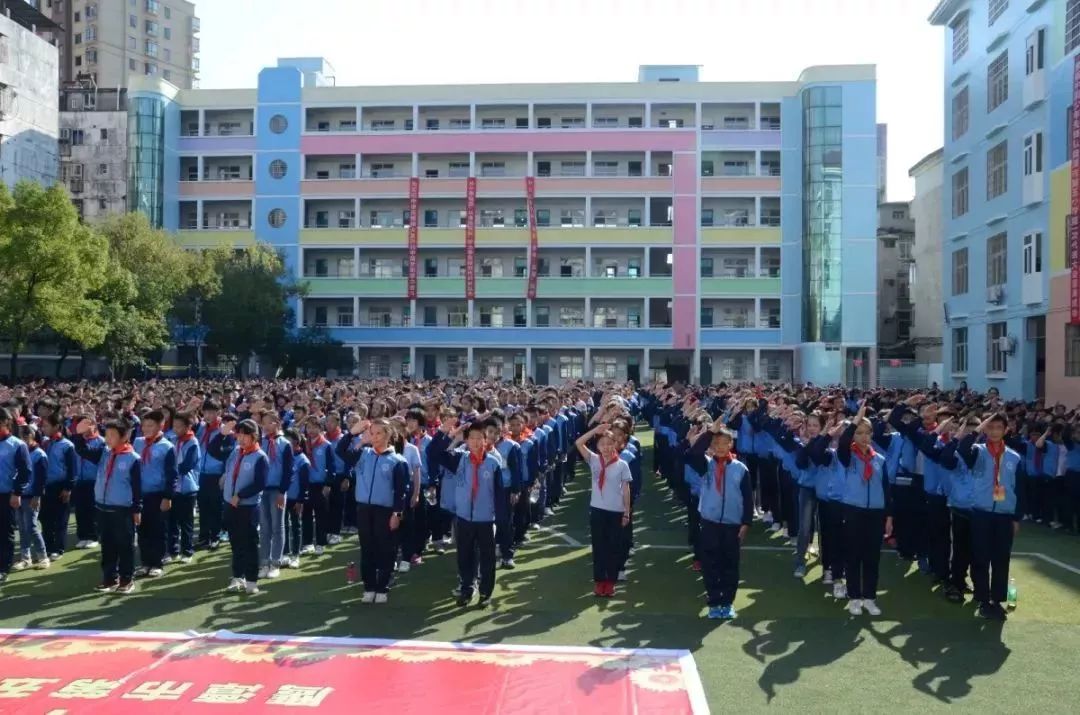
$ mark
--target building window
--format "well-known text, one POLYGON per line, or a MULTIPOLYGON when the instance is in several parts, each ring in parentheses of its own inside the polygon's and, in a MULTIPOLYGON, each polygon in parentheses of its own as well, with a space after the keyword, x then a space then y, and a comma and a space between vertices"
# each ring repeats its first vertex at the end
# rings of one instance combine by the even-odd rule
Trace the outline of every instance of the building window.
POLYGON ((85 40, 88 42, 96 40, 96 25, 91 25, 87 27, 85 34, 85 40))
POLYGON ((967 166, 953 175, 952 180, 952 217, 957 218, 967 214, 969 205, 968 198, 968 178, 969 174, 967 166))
POLYGON ((1042 234, 1039 232, 1024 235, 1023 244, 1023 269, 1024 275, 1038 274, 1042 272, 1042 234))
POLYGON ((144 74, 149 76, 153 76, 157 74, 157 65, 150 63, 144 63, 144 74))
POLYGON ((128 49, 133 50, 137 50, 138 44, 137 38, 133 36, 128 36, 128 49))
POLYGON ((145 43, 145 54, 155 59, 158 55, 158 45, 155 41, 147 40, 145 43))
POLYGON ((1065 324, 1065 376, 1070 377, 1080 377, 1080 325, 1065 324))
POLYGON ((165 69, 162 73, 163 78, 167 81, 171 81, 172 77, 172 73, 171 70, 165 69))
POLYGON ((138 20, 137 16, 133 15, 129 15, 129 26, 132 28, 138 28, 138 20))
POLYGON ((952 295, 961 295, 967 293, 969 289, 968 274, 968 248, 965 247, 953 252, 952 257, 952 295))
MULTIPOLYGON (((129 66, 129 70, 133 71, 137 71, 138 64, 135 59, 131 58, 128 62, 129 66)), ((79 64, 77 61, 75 64, 79 64)), ((80 58, 75 59, 78 60, 80 58)))
POLYGON ((952 138, 955 140, 961 137, 968 131, 969 125, 969 88, 966 86, 953 97, 952 106, 952 138))
POLYGON ((163 57, 166 62, 171 62, 171 50, 167 48, 166 47, 163 51, 163 57))
POLYGON ((593 379, 613 380, 617 379, 617 360, 615 357, 601 356, 593 356, 593 379))
POLYGON ((987 240, 987 278, 986 283, 987 287, 1005 285, 1007 281, 1007 233, 1000 233, 987 240))
POLYGON ((1007 372, 1007 355, 1002 345, 1003 339, 1007 337, 1007 323, 1003 322, 987 323, 987 374, 1001 374, 1007 372))
POLYGON ((147 20, 145 23, 145 31, 148 36, 155 37, 158 35, 159 28, 158 23, 153 21, 147 20))
POLYGON ((386 355, 370 355, 368 361, 368 376, 378 378, 386 378, 390 377, 390 358, 386 355))
POLYGON ((993 199, 1007 192, 1007 139, 987 151, 987 168, 986 183, 987 189, 986 194, 987 200, 993 199))
POLYGON ((275 208, 270 211, 268 219, 272 228, 280 228, 285 225, 286 217, 286 213, 281 208, 275 208))
POLYGON ((953 338, 952 345, 952 373, 966 373, 968 368, 968 329, 966 328, 953 328, 952 333, 953 338))
POLYGON ((997 19, 1004 13, 1008 6, 1008 0, 989 0, 988 13, 988 25, 992 26, 997 19))
POLYGON ((991 112, 1008 99, 1008 53, 1006 49, 992 61, 988 67, 987 74, 987 113, 991 112))
POLYGON ((74 36, 74 44, 81 44, 82 42, 82 33, 76 33, 74 36))
POLYGON ((1037 132, 1024 138, 1024 175, 1029 176, 1035 173, 1041 173, 1043 170, 1043 136, 1042 132, 1037 132))
POLYGON ((171 19, 171 9, 167 5, 164 9, 164 15, 165 19, 171 19))
POLYGON ((1067 55, 1080 44, 1080 0, 1067 0, 1065 19, 1065 47, 1064 51, 1067 55))
POLYGON ((270 162, 269 169, 270 175, 275 179, 281 179, 287 174, 287 166, 285 162, 279 159, 276 159, 270 162))
POLYGON ((288 125, 287 117, 279 114, 271 117, 269 124, 270 131, 276 134, 284 133, 287 129, 288 125))
POLYGON ((565 380, 581 379, 583 376, 584 357, 580 356, 565 356, 560 356, 559 363, 559 373, 560 379, 565 380))
POLYGON ((460 378, 465 376, 467 372, 467 357, 458 355, 447 356, 447 378, 460 378))
POLYGON ((952 58, 954 63, 960 59, 966 52, 968 48, 968 15, 965 13, 954 21, 951 26, 952 32, 952 58))
POLYGON ((1045 56, 1045 46, 1046 28, 1040 28, 1028 36, 1026 52, 1026 65, 1025 63, 1026 75, 1029 76, 1044 68, 1045 56))
POLYGON ((167 27, 163 27, 163 35, 164 39, 169 40, 171 40, 171 28, 167 27))

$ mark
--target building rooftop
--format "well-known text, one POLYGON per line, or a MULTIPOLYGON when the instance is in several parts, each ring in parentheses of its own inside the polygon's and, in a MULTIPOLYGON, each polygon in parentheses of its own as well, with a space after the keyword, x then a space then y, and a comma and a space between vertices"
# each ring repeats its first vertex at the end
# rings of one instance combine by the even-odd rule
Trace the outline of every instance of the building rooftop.
POLYGON ((62 29, 59 25, 38 10, 35 5, 25 0, 0 0, 0 13, 25 28, 32 31, 48 31, 62 29))

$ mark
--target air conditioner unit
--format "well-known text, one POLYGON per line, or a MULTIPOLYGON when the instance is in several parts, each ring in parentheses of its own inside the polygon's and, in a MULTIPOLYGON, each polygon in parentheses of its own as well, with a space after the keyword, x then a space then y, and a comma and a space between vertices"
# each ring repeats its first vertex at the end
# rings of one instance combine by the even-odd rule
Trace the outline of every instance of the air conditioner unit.
POLYGON ((1010 336, 1002 336, 997 339, 997 346, 1000 351, 1006 354, 1011 354, 1015 351, 1016 345, 1016 339, 1010 336))
POLYGON ((1000 285, 993 286, 989 286, 987 290, 987 301, 994 304, 999 304, 1003 302, 1005 297, 1004 286, 1000 285))

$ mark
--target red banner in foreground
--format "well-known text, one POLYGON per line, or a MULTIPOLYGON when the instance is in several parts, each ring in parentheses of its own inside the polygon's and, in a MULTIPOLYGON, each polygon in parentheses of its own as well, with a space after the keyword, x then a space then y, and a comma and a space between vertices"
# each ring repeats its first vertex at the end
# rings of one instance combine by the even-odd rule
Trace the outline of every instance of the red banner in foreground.
POLYGON ((535 299, 537 290, 538 250, 538 232, 536 222, 535 193, 535 177, 526 177, 526 186, 527 213, 530 230, 530 237, 527 292, 527 296, 529 300, 535 299))
POLYGON ((418 177, 411 177, 409 191, 409 214, 410 220, 408 234, 408 298, 414 301, 417 297, 417 266, 419 214, 419 181, 418 177))
POLYGON ((477 184, 475 177, 468 177, 467 182, 466 208, 465 245, 466 298, 472 301, 475 297, 475 247, 476 225, 476 206, 477 184))
POLYGON ((443 715, 551 711, 676 715, 708 712, 692 656, 681 651, 474 645, 328 638, 300 639, 248 636, 223 633, 212 635, 6 631, 0 638, 0 713, 130 713, 273 712, 317 708, 322 713, 378 712, 383 713, 435 712, 443 715))

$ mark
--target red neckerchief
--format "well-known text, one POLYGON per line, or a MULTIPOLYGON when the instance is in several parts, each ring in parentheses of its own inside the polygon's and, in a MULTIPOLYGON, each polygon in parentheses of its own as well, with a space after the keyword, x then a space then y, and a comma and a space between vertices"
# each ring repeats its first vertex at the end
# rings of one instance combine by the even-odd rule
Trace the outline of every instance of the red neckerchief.
POLYGON ((600 458, 601 468, 598 477, 598 488, 602 493, 606 480, 606 472, 607 468, 613 465, 619 458, 617 454, 609 461, 605 463, 602 457, 600 458))
POLYGON ((342 433, 339 427, 334 429, 326 431, 326 438, 330 441, 335 441, 341 437, 342 433))
POLYGON ((254 444, 246 448, 240 448, 240 453, 234 465, 231 484, 234 497, 235 495, 235 487, 241 467, 243 461, 245 457, 250 455, 258 450, 258 446, 254 444))
POLYGON ((10 431, 6 430, 0 430, 0 441, 2 441, 8 439, 11 435, 10 431))
POLYGON ((134 454, 133 447, 129 444, 125 444, 115 450, 111 451, 107 465, 103 494, 107 495, 108 486, 113 473, 116 458, 122 454, 134 454))
POLYGON ((326 438, 321 433, 318 437, 308 443, 307 450, 307 455, 310 459, 314 459, 313 452, 327 442, 326 438))
POLYGON ((482 453, 478 456, 470 451, 469 457, 472 468, 471 501, 475 502, 476 497, 479 489, 479 469, 486 457, 486 454, 482 453))
POLYGON ((724 477, 727 465, 731 464, 734 459, 734 455, 729 451, 724 458, 719 459, 714 457, 714 476, 717 493, 723 497, 726 483, 724 477))
POLYGON ((873 470, 872 461, 876 454, 872 447, 868 447, 866 452, 864 453, 859 445, 852 443, 852 454, 863 462, 863 470, 862 477, 864 481, 870 481, 873 474, 873 470))
POLYGON ((427 425, 427 431, 429 436, 433 438, 441 425, 441 420, 436 420, 431 424, 427 425))
POLYGON ((183 445, 193 437, 193 432, 189 429, 187 432, 182 435, 177 435, 177 442, 176 449, 177 457, 179 460, 183 447, 183 445))
POLYGON ((143 464, 149 464, 150 456, 151 458, 152 447, 161 439, 162 433, 160 432, 152 438, 144 437, 144 446, 141 455, 141 460, 143 464))
POLYGON ((276 432, 272 435, 268 433, 266 438, 268 447, 268 455, 271 461, 276 460, 277 450, 276 440, 278 436, 276 432))
POLYGON ((1000 484, 1000 467, 1002 458, 1005 450, 1005 446, 1003 441, 996 442, 987 441, 986 445, 989 453, 994 461, 993 485, 996 490, 1000 484))
POLYGON ((201 441, 203 447, 206 447, 209 441, 211 433, 219 429, 222 421, 219 419, 211 423, 204 423, 204 432, 201 441))

